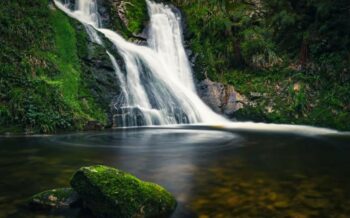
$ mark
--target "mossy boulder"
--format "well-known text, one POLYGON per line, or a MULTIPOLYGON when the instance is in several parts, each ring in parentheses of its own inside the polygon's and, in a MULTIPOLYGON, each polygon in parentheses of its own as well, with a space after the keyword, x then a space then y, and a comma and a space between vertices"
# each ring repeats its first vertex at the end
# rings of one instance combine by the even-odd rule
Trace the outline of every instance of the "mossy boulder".
POLYGON ((55 189, 42 192, 35 195, 29 199, 29 204, 31 208, 38 209, 63 209, 68 208, 76 204, 78 204, 79 200, 78 194, 71 188, 58 188, 60 189, 55 189))
POLYGON ((110 167, 99 165, 97 166, 83 167, 75 173, 71 181, 71 185, 78 193, 83 200, 84 205, 97 217, 121 217, 125 218, 132 217, 166 217, 172 213, 176 206, 176 200, 171 194, 159 185, 142 181, 132 175, 110 167))

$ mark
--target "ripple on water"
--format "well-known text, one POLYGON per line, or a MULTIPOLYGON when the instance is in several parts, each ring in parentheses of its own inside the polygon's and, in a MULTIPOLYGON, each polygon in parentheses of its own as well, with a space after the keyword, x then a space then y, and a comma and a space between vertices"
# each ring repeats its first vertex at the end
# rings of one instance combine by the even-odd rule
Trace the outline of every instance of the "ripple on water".
POLYGON ((139 153, 149 152, 170 153, 184 153, 190 150, 195 150, 199 152, 210 152, 227 149, 233 149, 239 147, 241 143, 237 143, 243 139, 234 133, 224 131, 202 130, 198 129, 194 130, 186 129, 138 129, 132 130, 119 130, 111 132, 84 133, 60 135, 51 137, 48 139, 56 144, 67 146, 85 147, 96 148, 112 148, 126 150, 130 150, 139 153))

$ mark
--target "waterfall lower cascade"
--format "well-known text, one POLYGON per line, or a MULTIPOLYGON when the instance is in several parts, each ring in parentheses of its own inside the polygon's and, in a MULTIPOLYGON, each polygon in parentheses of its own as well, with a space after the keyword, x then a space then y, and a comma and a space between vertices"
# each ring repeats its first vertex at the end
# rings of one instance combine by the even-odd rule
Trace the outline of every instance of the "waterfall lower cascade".
POLYGON ((183 45, 182 29, 181 24, 181 17, 177 14, 167 5, 152 2, 147 0, 148 9, 150 20, 147 42, 147 46, 136 45, 123 39, 119 34, 111 30, 103 28, 100 21, 96 0, 76 0, 74 9, 68 4, 64 4, 57 0, 54 0, 56 6, 61 10, 71 17, 78 20, 85 26, 86 30, 93 42, 102 45, 102 41, 98 34, 103 34, 117 49, 119 54, 122 58, 125 65, 125 72, 122 71, 115 57, 106 49, 113 65, 120 85, 121 93, 115 106, 119 126, 141 126, 181 124, 196 123, 210 123, 227 122, 224 118, 214 112, 198 97, 193 80, 191 67, 183 45))

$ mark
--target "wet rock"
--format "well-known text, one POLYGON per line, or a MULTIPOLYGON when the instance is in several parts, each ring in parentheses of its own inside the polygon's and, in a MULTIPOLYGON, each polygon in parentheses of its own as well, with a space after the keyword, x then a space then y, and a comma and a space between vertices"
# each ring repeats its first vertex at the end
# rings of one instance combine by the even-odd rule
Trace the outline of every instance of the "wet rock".
POLYGON ((235 90, 233 86, 227 85, 221 84, 223 83, 214 82, 208 79, 206 79, 198 84, 198 93, 202 100, 210 106, 214 111, 218 113, 222 113, 229 117, 233 117, 234 113, 239 110, 243 108, 248 103, 246 98, 235 90))
MULTIPOLYGON (((85 40, 85 44, 81 43, 79 49, 78 48, 79 53, 78 54, 81 61, 83 74, 84 84, 90 91, 92 96, 101 108, 104 108, 109 119, 108 118, 107 126, 111 126, 112 120, 112 115, 110 107, 111 103, 115 96, 119 95, 119 83, 112 63, 106 51, 106 46, 110 52, 114 54, 120 67, 123 68, 124 64, 121 58, 119 57, 115 47, 104 37, 100 35, 101 38, 105 47, 98 44, 91 40, 87 34, 83 25, 76 23, 75 29, 85 38, 80 40, 85 40)), ((87 130, 97 130, 101 129, 101 125, 93 122, 92 123, 88 123, 85 128, 87 130)))
POLYGON ((127 107, 119 106, 118 107, 117 102, 113 102, 115 106, 112 112, 113 114, 113 127, 115 128, 119 127, 132 126, 144 126, 146 125, 145 118, 143 112, 137 107, 127 107))
POLYGON ((161 186, 148 182, 144 182, 129 174, 113 168, 99 165, 97 166, 83 167, 76 172, 71 181, 71 186, 76 190, 83 200, 84 205, 94 214, 99 217, 155 217, 166 217, 173 212, 176 206, 176 201, 174 197, 161 186))
POLYGON ((65 209, 70 207, 76 204, 78 204, 79 200, 79 196, 78 195, 73 189, 69 188, 58 188, 60 189, 55 189, 42 192, 31 197, 29 201, 29 206, 34 209, 65 209))
POLYGON ((87 131, 95 131, 93 130, 97 131, 105 129, 104 128, 104 127, 100 122, 96 121, 90 121, 85 125, 84 130, 87 131))

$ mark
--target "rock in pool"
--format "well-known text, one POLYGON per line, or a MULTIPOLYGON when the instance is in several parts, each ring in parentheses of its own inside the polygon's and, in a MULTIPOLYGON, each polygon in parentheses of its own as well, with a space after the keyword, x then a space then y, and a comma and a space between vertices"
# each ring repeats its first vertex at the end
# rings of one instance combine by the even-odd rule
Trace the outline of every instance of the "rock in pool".
POLYGON ((77 193, 71 188, 60 188, 58 189, 54 189, 46 191, 40 193, 35 195, 29 199, 29 205, 31 208, 38 209, 63 209, 68 208, 73 205, 78 203, 79 202, 79 198, 77 193))
POLYGON ((171 194, 159 185, 142 181, 132 175, 110 167, 99 165, 97 166, 83 167, 75 173, 71 181, 71 186, 79 195, 83 201, 84 206, 90 210, 96 217, 116 217, 125 218, 140 217, 144 218, 155 217, 167 217, 173 212, 176 207, 176 200, 171 194))

